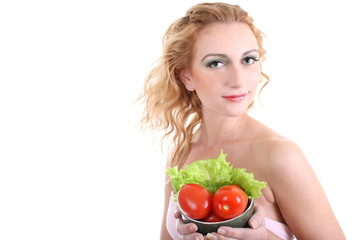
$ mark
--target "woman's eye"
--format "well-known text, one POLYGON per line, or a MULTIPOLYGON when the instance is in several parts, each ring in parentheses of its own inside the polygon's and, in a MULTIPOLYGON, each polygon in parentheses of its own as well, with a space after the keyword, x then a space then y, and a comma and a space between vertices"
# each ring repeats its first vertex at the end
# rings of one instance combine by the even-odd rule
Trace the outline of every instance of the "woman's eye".
POLYGON ((219 68, 223 66, 224 65, 225 65, 222 61, 214 60, 216 61, 212 61, 207 64, 208 67, 215 68, 219 68))
POLYGON ((253 57, 248 56, 250 57, 245 57, 242 61, 242 63, 249 65, 253 64, 257 61, 259 61, 259 58, 253 57))

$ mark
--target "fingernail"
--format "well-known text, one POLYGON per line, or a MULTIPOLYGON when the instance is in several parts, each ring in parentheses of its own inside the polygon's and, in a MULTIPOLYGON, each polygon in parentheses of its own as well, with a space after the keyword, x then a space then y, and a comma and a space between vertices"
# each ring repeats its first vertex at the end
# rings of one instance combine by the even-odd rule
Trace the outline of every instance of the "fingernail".
POLYGON ((210 233, 209 233, 206 235, 207 239, 212 240, 217 240, 218 239, 217 236, 214 235, 210 233))
POLYGON ((218 233, 223 235, 227 232, 223 229, 222 228, 218 229, 218 233))
POLYGON ((250 222, 250 226, 254 229, 257 227, 258 223, 255 219, 252 219, 250 222))
POLYGON ((198 230, 197 229, 196 225, 191 225, 190 227, 190 231, 194 232, 198 230))
POLYGON ((175 214, 176 216, 179 211, 177 210, 175 210, 173 215, 175 216, 175 214))

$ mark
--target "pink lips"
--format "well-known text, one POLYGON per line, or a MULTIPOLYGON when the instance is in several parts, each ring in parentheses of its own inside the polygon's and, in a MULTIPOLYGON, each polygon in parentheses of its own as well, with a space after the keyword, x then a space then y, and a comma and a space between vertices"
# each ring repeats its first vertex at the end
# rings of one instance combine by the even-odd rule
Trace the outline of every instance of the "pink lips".
POLYGON ((240 102, 244 100, 246 98, 247 94, 245 93, 246 94, 234 95, 224 96, 222 97, 230 101, 235 102, 240 102))

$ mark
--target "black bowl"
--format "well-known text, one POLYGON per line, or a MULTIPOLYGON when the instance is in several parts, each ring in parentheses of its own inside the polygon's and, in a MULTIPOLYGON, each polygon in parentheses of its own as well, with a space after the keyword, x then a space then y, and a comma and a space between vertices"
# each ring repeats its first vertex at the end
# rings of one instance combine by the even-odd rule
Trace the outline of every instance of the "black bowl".
POLYGON ((198 220, 193 219, 186 216, 178 204, 179 211, 181 212, 183 221, 186 223, 194 223, 198 226, 198 230, 197 232, 201 233, 204 235, 211 232, 217 232, 217 229, 222 226, 237 227, 248 227, 248 221, 253 214, 254 210, 254 199, 249 199, 247 207, 244 212, 240 215, 234 218, 228 220, 217 222, 205 222, 198 220))

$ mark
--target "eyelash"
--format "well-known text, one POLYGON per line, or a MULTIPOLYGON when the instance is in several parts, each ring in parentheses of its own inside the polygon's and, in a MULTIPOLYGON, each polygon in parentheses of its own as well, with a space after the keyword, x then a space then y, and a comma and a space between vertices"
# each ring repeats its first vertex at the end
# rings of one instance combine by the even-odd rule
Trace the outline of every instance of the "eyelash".
POLYGON ((259 58, 257 57, 252 56, 248 56, 242 59, 242 63, 247 64, 245 65, 250 65, 255 63, 255 62, 259 61, 259 58), (254 61, 251 63, 245 63, 248 62, 250 60, 254 61))
POLYGON ((220 68, 215 66, 213 65, 215 64, 222 63, 224 66, 225 64, 223 61, 219 60, 213 60, 209 62, 205 65, 208 67, 213 68, 220 68))
MULTIPOLYGON (((260 58, 253 56, 248 56, 244 58, 240 61, 244 64, 247 65, 251 65, 260 60, 258 59, 260 58), (254 62, 251 63, 247 63, 251 60, 254 62)), ((218 67, 213 65, 215 64, 219 64, 220 63, 224 65, 227 64, 224 61, 220 60, 211 60, 213 61, 209 61, 206 65, 207 67, 214 68, 219 68, 222 66, 218 67)))

